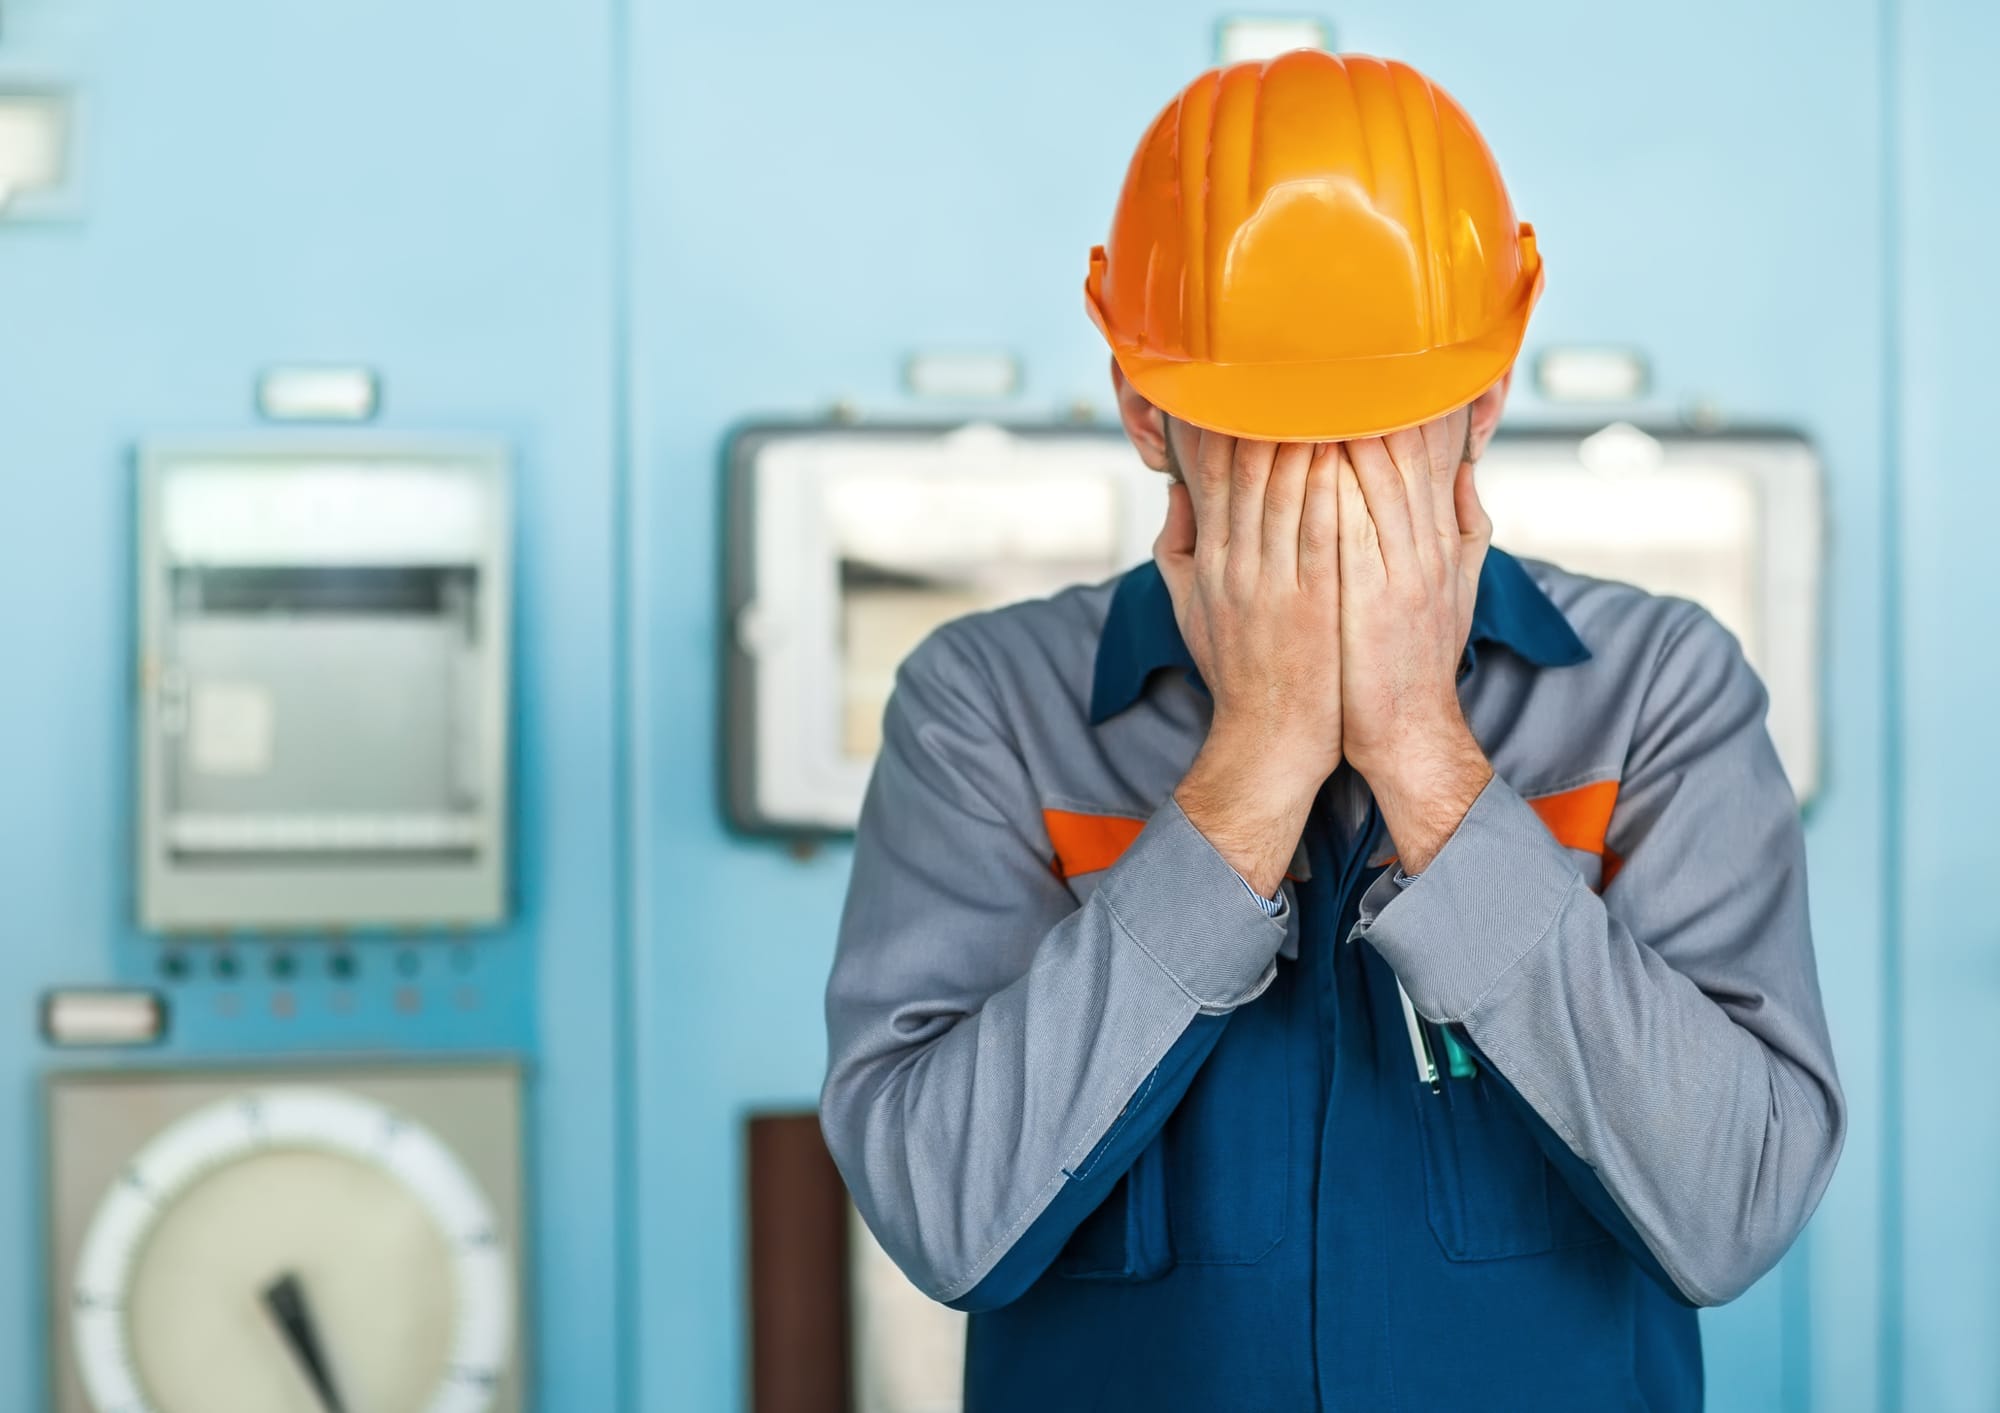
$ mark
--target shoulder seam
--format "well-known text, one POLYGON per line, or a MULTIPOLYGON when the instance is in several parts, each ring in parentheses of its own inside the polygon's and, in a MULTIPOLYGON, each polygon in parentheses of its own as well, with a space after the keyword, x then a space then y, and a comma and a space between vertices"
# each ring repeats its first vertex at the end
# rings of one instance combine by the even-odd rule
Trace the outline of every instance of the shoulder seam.
POLYGON ((997 686, 987 666, 957 640, 960 635, 952 631, 955 625, 947 624, 934 632, 928 640, 940 655, 947 656, 978 679, 987 696, 981 700, 962 690, 954 692, 979 719, 992 730, 1025 769, 1025 761, 1017 735, 997 708, 1000 698, 997 686))

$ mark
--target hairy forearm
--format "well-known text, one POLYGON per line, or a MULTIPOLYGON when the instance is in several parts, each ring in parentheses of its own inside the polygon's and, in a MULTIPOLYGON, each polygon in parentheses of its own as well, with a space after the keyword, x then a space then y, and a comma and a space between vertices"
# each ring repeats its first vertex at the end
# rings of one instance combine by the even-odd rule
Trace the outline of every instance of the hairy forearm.
POLYGON ((1404 872, 1421 873, 1444 847, 1495 772, 1461 719, 1417 738, 1393 755, 1393 763, 1376 769, 1368 780, 1404 872))
POLYGON ((1318 788, 1330 771, 1310 762, 1311 757, 1286 746, 1218 723, 1174 794, 1183 811, 1216 851, 1260 894, 1274 897, 1292 860, 1318 788))

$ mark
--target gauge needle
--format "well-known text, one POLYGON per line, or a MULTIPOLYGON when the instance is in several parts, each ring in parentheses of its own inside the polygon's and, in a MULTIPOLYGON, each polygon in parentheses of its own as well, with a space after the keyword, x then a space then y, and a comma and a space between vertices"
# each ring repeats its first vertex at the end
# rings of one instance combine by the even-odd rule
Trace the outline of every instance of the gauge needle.
POLYGON ((262 1301, 315 1390, 326 1413, 347 1413, 335 1387, 302 1286, 295 1273, 288 1272, 262 1290, 262 1301))

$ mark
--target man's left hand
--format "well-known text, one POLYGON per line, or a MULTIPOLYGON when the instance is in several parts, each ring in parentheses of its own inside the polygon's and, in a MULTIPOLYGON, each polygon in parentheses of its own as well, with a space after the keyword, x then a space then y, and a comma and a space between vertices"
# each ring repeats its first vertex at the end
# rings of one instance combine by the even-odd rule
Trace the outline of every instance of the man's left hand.
POLYGON ((1421 427, 1346 443, 1340 477, 1340 547, 1343 752, 1374 792, 1406 873, 1421 872, 1443 846, 1494 773, 1462 717, 1456 678, 1470 629, 1479 576, 1490 541, 1491 525, 1475 493, 1472 464, 1466 457, 1468 412, 1462 410, 1421 427))

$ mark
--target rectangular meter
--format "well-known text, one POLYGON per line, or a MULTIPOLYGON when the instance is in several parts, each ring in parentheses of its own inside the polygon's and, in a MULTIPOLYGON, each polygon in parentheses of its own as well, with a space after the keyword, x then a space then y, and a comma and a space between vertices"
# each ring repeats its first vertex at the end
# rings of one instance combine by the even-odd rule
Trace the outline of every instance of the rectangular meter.
POLYGON ((741 434, 731 448, 728 753, 733 817, 744 828, 782 832, 840 831, 853 829, 879 745, 882 716, 900 663, 933 629, 956 617, 1108 578, 1148 557, 1164 516, 1166 476, 1146 469, 1118 430, 1087 427, 1011 428, 977 423, 929 428, 814 426, 753 428, 741 434))
POLYGON ((1798 799, 1804 804, 1816 794, 1820 773, 1821 583, 1826 531, 1819 460, 1809 441, 1788 431, 1653 432, 1615 422, 1595 432, 1532 431, 1501 433, 1478 467, 1478 491, 1494 523, 1494 542, 1515 554, 1553 562, 1564 569, 1698 602, 1735 635, 1769 691, 1768 727, 1798 799))
POLYGON ((510 537, 505 453, 495 446, 342 442, 148 446, 140 457, 139 578, 141 701, 138 750, 139 888, 143 926, 164 931, 492 924, 503 918, 506 886, 510 537))

